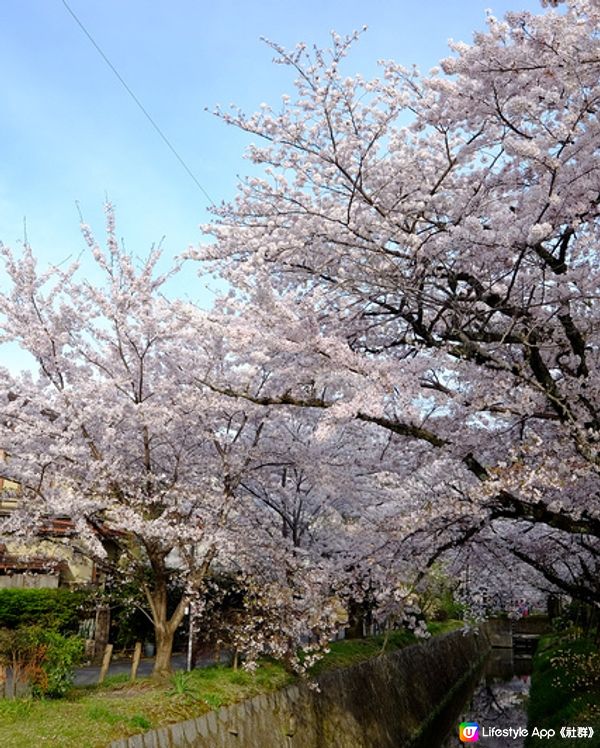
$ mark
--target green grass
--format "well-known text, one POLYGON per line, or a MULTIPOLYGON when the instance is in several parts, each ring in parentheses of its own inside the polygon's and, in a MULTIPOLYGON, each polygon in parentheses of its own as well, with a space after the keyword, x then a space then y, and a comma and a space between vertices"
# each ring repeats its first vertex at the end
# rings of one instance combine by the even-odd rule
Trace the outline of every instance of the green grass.
POLYGON ((177 685, 177 679, 181 682, 180 674, 167 683, 158 683, 147 678, 138 680, 133 684, 126 682, 114 682, 97 686, 73 689, 66 698, 58 700, 0 700, 0 744, 14 748, 31 748, 41 746, 56 748, 97 748, 104 747, 113 740, 145 731, 151 728, 188 719, 224 705, 283 687, 293 680, 281 665, 264 661, 254 675, 220 666, 198 670, 186 675, 184 686, 177 685))
POLYGON ((330 643, 330 652, 310 670, 310 675, 317 675, 325 670, 353 665, 361 661, 367 660, 384 653, 390 652, 418 641, 413 634, 405 630, 390 631, 390 635, 384 649, 385 636, 381 635, 363 639, 341 640, 330 643))
MULTIPOLYGON (((55 700, 0 700, 0 744, 14 748, 97 748, 104 747, 113 740, 200 715, 221 706, 284 687, 295 680, 279 663, 263 659, 255 673, 218 666, 177 674, 167 683, 159 683, 147 678, 131 683, 123 676, 107 678, 104 684, 73 689, 66 698, 55 700)), ((331 643, 331 651, 310 672, 315 675, 327 669, 348 666, 381 654, 385 637, 379 636, 358 640, 343 640, 331 643)), ((384 651, 389 652, 417 641, 413 635, 405 631, 390 632, 384 651)), ((447 622, 433 627, 432 633, 439 634, 460 626, 460 622, 447 622)))
MULTIPOLYGON (((559 731, 562 726, 593 726, 597 735, 600 730, 600 653, 592 641, 572 631, 559 634, 551 634, 541 638, 534 660, 531 689, 528 706, 529 732, 535 727, 556 730, 556 737, 544 740, 546 748, 564 748, 565 740, 560 737, 559 731)), ((539 740, 530 737, 526 745, 537 745, 539 740)))
MULTIPOLYGON (((419 639, 406 629, 390 631, 388 637, 381 635, 361 639, 341 640, 330 643, 330 652, 310 670, 311 675, 316 675, 325 670, 340 667, 346 667, 382 654, 394 651, 408 645, 418 643, 419 639)), ((463 621, 449 620, 442 622, 432 622, 428 624, 428 631, 434 637, 463 627, 463 621)))
POLYGON ((440 622, 430 622, 427 627, 429 632, 432 636, 436 636, 463 628, 465 624, 464 621, 451 619, 440 622))

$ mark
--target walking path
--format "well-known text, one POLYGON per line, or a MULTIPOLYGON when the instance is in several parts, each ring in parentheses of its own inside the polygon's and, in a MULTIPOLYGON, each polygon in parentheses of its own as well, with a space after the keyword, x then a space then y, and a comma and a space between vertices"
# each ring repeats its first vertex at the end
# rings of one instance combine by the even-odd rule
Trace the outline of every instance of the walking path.
MULTIPOLYGON (((100 667, 96 665, 92 665, 80 668, 75 671, 74 685, 80 686, 97 684, 100 671, 100 667)), ((131 658, 112 660, 106 677, 122 674, 130 675, 131 670, 131 658)), ((154 658, 142 658, 137 672, 137 677, 142 677, 151 675, 154 662, 154 658)), ((175 653, 171 660, 171 666, 173 671, 186 669, 186 655, 183 653, 175 653)), ((197 657, 195 668, 207 667, 216 663, 215 657, 207 655, 197 657)))

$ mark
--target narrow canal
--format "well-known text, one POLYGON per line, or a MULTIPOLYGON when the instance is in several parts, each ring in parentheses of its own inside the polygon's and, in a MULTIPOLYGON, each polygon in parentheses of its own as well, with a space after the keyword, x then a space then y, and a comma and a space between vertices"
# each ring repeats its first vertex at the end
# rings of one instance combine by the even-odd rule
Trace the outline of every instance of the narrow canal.
POLYGON ((509 728, 527 728, 526 701, 529 690, 533 651, 537 640, 528 643, 526 649, 494 648, 481 668, 457 690, 455 695, 412 748, 458 748, 466 744, 459 737, 459 723, 464 722, 476 722, 479 726, 479 739, 476 743, 483 748, 524 748, 524 738, 508 738, 497 731, 509 728), (487 735, 482 735, 484 727, 487 735), (495 731, 497 736, 490 736, 495 731))

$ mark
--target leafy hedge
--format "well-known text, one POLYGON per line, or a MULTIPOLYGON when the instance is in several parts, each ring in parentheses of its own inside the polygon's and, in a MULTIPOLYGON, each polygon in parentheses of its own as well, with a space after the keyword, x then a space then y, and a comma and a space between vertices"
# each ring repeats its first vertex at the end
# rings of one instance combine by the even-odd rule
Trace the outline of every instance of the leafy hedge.
POLYGON ((64 633, 71 632, 77 632, 80 620, 88 616, 91 608, 91 593, 83 590, 73 590, 62 588, 56 589, 0 589, 0 628, 14 629, 20 626, 37 625, 50 628, 64 633))

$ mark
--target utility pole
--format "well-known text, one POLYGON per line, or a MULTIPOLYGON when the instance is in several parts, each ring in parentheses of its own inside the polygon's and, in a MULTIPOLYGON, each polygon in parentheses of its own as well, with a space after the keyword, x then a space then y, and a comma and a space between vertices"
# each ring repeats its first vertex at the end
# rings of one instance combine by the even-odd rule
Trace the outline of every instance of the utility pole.
POLYGON ((189 673, 192 669, 193 647, 193 606, 191 602, 190 602, 185 612, 189 615, 188 626, 189 626, 188 631, 187 654, 186 669, 189 673))

